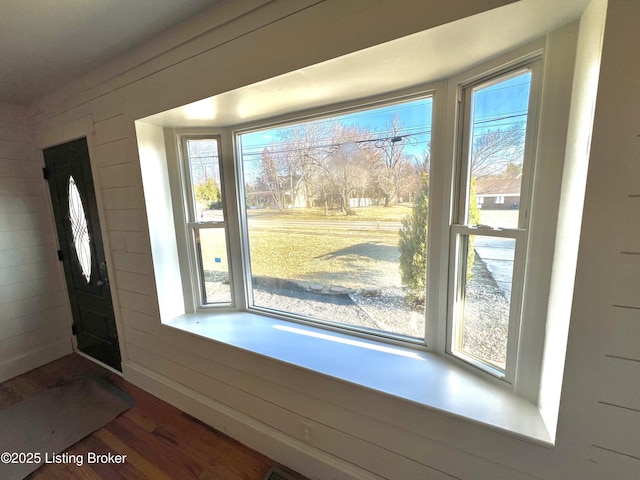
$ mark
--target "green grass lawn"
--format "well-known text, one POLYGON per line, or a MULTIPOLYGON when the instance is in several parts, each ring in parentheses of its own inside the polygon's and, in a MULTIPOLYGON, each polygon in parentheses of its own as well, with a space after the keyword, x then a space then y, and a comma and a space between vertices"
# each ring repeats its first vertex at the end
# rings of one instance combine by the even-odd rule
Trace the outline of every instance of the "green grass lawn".
POLYGON ((327 286, 336 285, 352 288, 360 288, 364 286, 382 286, 391 285, 400 286, 399 267, 398 233, 392 232, 380 232, 333 230, 308 228, 304 232, 298 229, 276 228, 259 229, 253 228, 250 234, 250 250, 253 275, 298 281, 304 284, 317 283, 327 286))
MULTIPOLYGON (((400 221, 411 209, 407 204, 388 207, 367 207, 355 209, 357 216, 340 215, 333 211, 330 217, 325 217, 323 209, 295 209, 287 211, 267 210, 253 210, 248 213, 250 218, 273 221, 271 225, 251 226, 249 238, 252 272, 254 276, 297 281, 304 284, 317 283, 327 286, 336 285, 359 289, 364 286, 401 286, 399 266, 398 232, 374 230, 368 231, 324 228, 309 226, 304 228, 278 225, 278 220, 290 220, 373 221, 400 221)), ((222 228, 203 232, 202 250, 205 270, 226 271, 228 268, 222 228)), ((517 210, 481 211, 483 223, 503 225, 517 222, 517 210)))
MULTIPOLYGON (((357 214, 348 216, 332 210, 326 217, 322 208, 296 209, 286 211, 268 210, 252 210, 248 212, 250 218, 270 221, 257 226, 251 226, 249 237, 252 274, 256 276, 296 281, 302 284, 318 283, 327 286, 337 285, 356 289, 365 286, 400 286, 398 235, 397 231, 335 229, 310 226, 304 228, 280 225, 278 220, 310 220, 337 221, 344 227, 343 221, 358 221, 397 222, 410 212, 411 208, 408 204, 389 207, 366 207, 354 209, 357 214)), ((228 271, 223 229, 203 229, 201 233, 202 240, 201 244, 204 270, 214 272, 224 272, 228 271)))

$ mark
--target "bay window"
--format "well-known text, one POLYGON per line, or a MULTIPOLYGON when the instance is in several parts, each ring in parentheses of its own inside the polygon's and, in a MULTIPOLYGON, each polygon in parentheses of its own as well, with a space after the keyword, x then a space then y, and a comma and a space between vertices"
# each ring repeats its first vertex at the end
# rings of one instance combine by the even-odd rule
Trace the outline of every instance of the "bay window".
POLYGON ((541 49, 493 62, 443 82, 416 87, 385 96, 240 124, 227 123, 214 127, 154 127, 165 121, 158 117, 139 125, 148 137, 163 136, 175 231, 176 261, 164 254, 158 256, 169 275, 163 279, 168 293, 175 294, 180 281, 184 308, 180 313, 175 301, 161 302, 161 311, 171 312, 164 323, 172 323, 181 316, 199 322, 214 318, 244 318, 241 313, 323 329, 447 358, 451 365, 475 373, 499 387, 519 393, 517 379, 537 378, 536 365, 518 363, 530 355, 529 340, 521 332, 544 331, 544 319, 538 311, 533 316, 526 307, 532 246, 540 244, 531 227, 536 183, 536 151, 542 68, 541 49))
POLYGON ((433 105, 438 99, 438 89, 332 112, 204 134, 180 133, 175 144, 180 149, 182 201, 177 204, 184 222, 184 244, 189 246, 181 262, 189 265, 190 281, 185 283, 185 295, 193 297, 193 311, 222 307, 254 312, 436 351, 436 342, 427 336, 429 322, 436 322, 446 333, 446 346, 440 351, 511 384, 515 377, 523 302, 535 153, 540 59, 536 59, 458 84, 456 137, 450 190, 443 193, 452 198, 448 227, 431 221, 431 208, 445 208, 443 203, 430 197, 431 168, 447 161, 431 154, 433 105), (428 264, 448 264, 447 313, 444 318, 427 318, 428 302, 436 302, 435 286, 427 287, 428 264), (446 227, 448 243, 438 249, 428 249, 430 235, 440 235, 446 227), (233 185, 235 204, 227 203, 224 185, 233 185), (229 229, 237 230, 238 242, 230 243, 229 229), (221 151, 230 152, 223 161, 221 151))

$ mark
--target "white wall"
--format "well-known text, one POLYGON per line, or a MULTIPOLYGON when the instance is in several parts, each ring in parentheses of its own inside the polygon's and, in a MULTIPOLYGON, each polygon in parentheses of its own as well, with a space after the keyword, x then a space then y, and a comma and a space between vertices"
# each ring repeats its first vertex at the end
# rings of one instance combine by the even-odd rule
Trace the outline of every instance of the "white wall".
POLYGON ((602 61, 591 148, 587 187, 570 330, 559 429, 563 443, 586 443, 587 455, 595 462, 611 469, 601 478, 637 478, 640 471, 640 365, 640 104, 640 59, 634 49, 640 42, 640 3, 635 1, 609 0, 605 30, 602 61))
POLYGON ((34 143, 27 110, 16 106, 0 104, 0 382, 49 362, 61 356, 71 352, 71 321, 62 271, 56 255, 57 249, 47 187, 42 175, 42 164, 34 143))
MULTIPOLYGON (((640 5, 632 1, 610 0, 601 79, 564 383, 556 447, 550 449, 435 413, 419 406, 184 333, 161 328, 133 120, 144 116, 475 13, 504 2, 478 1, 459 2, 406 0, 399 11, 398 1, 308 1, 228 2, 216 13, 177 29, 101 71, 96 72, 37 104, 35 120, 40 147, 46 146, 50 133, 89 115, 94 119, 95 136, 90 146, 101 190, 105 242, 111 253, 109 265, 119 306, 116 314, 123 328, 119 335, 126 346, 123 362, 125 377, 205 421, 312 478, 477 479, 550 479, 631 478, 640 467, 640 417, 637 339, 639 335, 640 217, 640 181, 637 98, 640 60, 631 47, 640 43, 634 19, 640 18, 640 5), (314 448, 299 441, 301 421, 313 425, 314 448), (261 3, 261 8, 241 17, 242 8, 261 3)), ((43 187, 33 181, 28 192, 41 192, 43 187)), ((14 182, 0 181, 0 188, 11 189, 14 182)), ((38 230, 52 232, 49 225, 38 230)))

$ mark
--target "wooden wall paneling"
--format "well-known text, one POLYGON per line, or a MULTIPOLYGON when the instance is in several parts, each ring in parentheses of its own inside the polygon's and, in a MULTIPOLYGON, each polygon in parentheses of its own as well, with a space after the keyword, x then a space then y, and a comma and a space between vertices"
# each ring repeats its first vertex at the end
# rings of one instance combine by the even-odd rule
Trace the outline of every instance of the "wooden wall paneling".
POLYGON ((137 151, 134 140, 128 136, 126 138, 115 140, 108 143, 96 145, 96 161, 99 166, 103 167, 128 163, 137 163, 137 151))
MULTIPOLYGON (((201 394, 211 397, 212 391, 216 390, 216 397, 227 397, 221 402, 242 412, 251 412, 255 419, 273 427, 291 436, 298 436, 300 429, 300 422, 304 419, 278 406, 265 401, 219 382, 212 378, 153 353, 138 347, 130 346, 129 351, 131 360, 152 369, 160 367, 161 371, 170 378, 201 394)), ((350 452, 350 461, 357 463, 361 461, 360 467, 388 478, 419 479, 424 478, 450 478, 432 469, 401 458, 392 452, 381 449, 354 438, 329 429, 323 429, 319 423, 314 428, 314 434, 318 440, 313 443, 315 447, 339 457, 344 454, 338 444, 350 452), (402 472, 402 477, 394 477, 398 472, 402 472), (372 449, 376 454, 371 455, 372 449), (401 470, 397 469, 400 463, 401 470)))
POLYGON ((133 232, 111 231, 107 231, 110 238, 110 245, 113 251, 125 253, 141 254, 147 256, 147 264, 145 272, 150 271, 151 265, 150 257, 151 252, 148 234, 149 233, 137 231, 133 232))
POLYGON ((0 194, 0 214, 16 213, 39 212, 41 211, 48 212, 49 206, 49 199, 42 193, 35 192, 24 195, 12 194, 0 194))
POLYGON ((27 160, 25 161, 33 160, 36 153, 34 146, 30 143, 21 141, 7 140, 0 140, 0 158, 16 160, 27 160))
POLYGON ((640 255, 632 254, 619 254, 617 261, 617 266, 612 291, 612 303, 615 305, 640 308, 640 255))
POLYGON ((140 187, 142 183, 140 171, 140 167, 131 163, 123 163, 125 164, 110 165, 99 168, 102 189, 132 186, 136 186, 140 187))
POLYGON ((31 135, 31 131, 28 118, 15 118, 3 117, 1 112, 0 114, 0 141, 15 141, 27 143, 31 142, 32 138, 31 135))
POLYGON ((598 404, 598 415, 596 422, 600 427, 595 431, 592 445, 598 447, 603 448, 620 454, 640 460, 640 447, 637 441, 637 437, 640 426, 640 410, 636 410, 602 403, 598 404))
MULTIPOLYGON (((4 213, 0 214, 0 232, 21 231, 30 231, 31 235, 38 237, 42 235, 47 235, 52 231, 49 214, 48 210, 35 210, 36 206, 34 206, 32 211, 19 212, 15 213, 4 213)), ((38 196, 33 196, 28 200, 35 199, 40 204, 38 196)))
POLYGON ((140 118, 187 103, 227 91, 362 49, 384 41, 382 37, 392 39, 396 29, 401 29, 404 36, 455 19, 457 15, 465 16, 498 6, 495 2, 475 2, 471 4, 456 4, 457 9, 433 9, 418 1, 412 1, 405 7, 415 9, 415 23, 391 24, 386 22, 377 29, 374 25, 381 21, 376 6, 385 11, 390 4, 373 6, 366 2, 332 2, 319 3, 311 9, 300 8, 298 3, 276 2, 261 10, 259 15, 243 17, 212 32, 206 44, 207 50, 201 52, 190 42, 183 47, 170 51, 162 60, 176 58, 160 70, 155 67, 127 87, 128 107, 133 118, 140 118), (354 17, 363 22, 370 22, 371 27, 357 36, 352 35, 354 17), (246 52, 255 51, 255 45, 261 45, 261 52, 277 52, 277 59, 264 55, 259 55, 249 61, 246 52), (317 44, 321 38, 323 49, 299 49, 296 44, 317 44), (282 5, 298 12, 278 19, 282 5), (251 22, 245 36, 241 34, 245 22, 251 22), (164 92, 154 99, 148 92, 164 92), (211 69, 216 65, 225 65, 224 69, 211 69), (230 29, 231 38, 221 30, 230 29), (182 85, 178 90, 174 85, 182 85))
POLYGON ((290 436, 270 428, 240 412, 236 411, 192 391, 141 365, 132 362, 124 366, 125 375, 135 380, 138 385, 162 399, 174 405, 180 405, 182 410, 209 425, 216 425, 217 429, 249 446, 300 472, 304 473, 310 478, 339 478, 345 480, 383 480, 380 476, 373 474, 326 453, 292 440, 290 436))
POLYGON ((153 267, 150 259, 148 255, 140 253, 132 253, 115 251, 117 252, 113 252, 113 259, 116 270, 126 272, 152 276, 153 274, 153 267))
POLYGON ((126 140, 129 138, 131 132, 128 126, 126 116, 121 112, 117 114, 101 120, 95 120, 95 143, 99 146, 126 140))
POLYGON ((0 250, 0 270, 9 267, 27 265, 27 264, 44 262, 50 259, 52 252, 48 249, 44 249, 38 246, 31 246, 27 247, 20 247, 9 250, 0 250))
POLYGON ((38 112, 38 107, 34 108, 34 113, 32 119, 32 123, 35 133, 36 145, 40 148, 44 148, 52 146, 85 136, 92 134, 94 122, 91 105, 87 104, 79 104, 74 110, 47 110, 42 116, 38 112))
MULTIPOLYGON (((448 473, 465 478, 503 478, 507 479, 532 478, 528 475, 470 454, 464 461, 452 466, 450 460, 455 454, 457 449, 405 430, 400 429, 377 418, 368 417, 353 410, 346 410, 312 396, 307 392, 292 389, 291 384, 274 389, 272 382, 234 367, 222 365, 192 352, 179 349, 154 337, 135 330, 135 325, 133 329, 127 329, 127 337, 128 341, 147 351, 162 352, 163 357, 245 392, 306 418, 314 424, 324 425, 335 430, 344 432, 357 431, 357 438, 385 449, 395 451, 412 460, 443 471, 449 468, 448 473)), ((295 430, 294 435, 299 437, 299 430, 295 430)), ((216 399, 224 402, 218 395, 216 399)), ((214 358, 216 349, 212 349, 214 358)))
POLYGON ((143 210, 135 208, 136 209, 115 209, 105 210, 108 228, 111 230, 122 231, 143 231, 146 224, 146 216, 143 210))
POLYGON ((59 263, 56 257, 55 250, 51 249, 51 254, 49 259, 43 262, 0 268, 0 285, 9 285, 15 282, 25 281, 36 278, 46 278, 56 275, 60 275, 60 281, 62 281, 62 276, 59 263))
POLYGON ((598 473, 597 478, 616 478, 616 480, 636 480, 638 476, 637 472, 640 468, 640 459, 613 451, 605 447, 592 445, 590 449, 590 457, 594 463, 594 468, 598 473))
POLYGON ((54 236, 52 232, 33 230, 3 231, 0 228, 0 250, 11 250, 17 245, 21 245, 25 247, 38 246, 42 247, 50 246, 47 250, 54 251, 56 245, 54 236))
POLYGON ((43 315, 47 315, 48 310, 61 306, 66 304, 66 291, 54 291, 30 297, 31 298, 12 301, 4 304, 0 312, 0 322, 9 319, 39 313, 43 315))
POLYGON ((0 286, 0 309, 2 304, 25 299, 52 292, 62 290, 63 286, 56 277, 44 277, 36 279, 18 282, 4 286, 0 286))
POLYGON ((49 325, 40 330, 27 332, 6 339, 0 340, 0 362, 10 359, 18 357, 26 352, 41 349, 53 344, 64 341, 68 341, 70 337, 70 332, 63 332, 58 325, 49 325))
POLYGON ((40 195, 45 193, 43 179, 33 178, 14 178, 0 177, 0 195, 40 195))
MULTIPOLYGON (((163 46, 149 44, 133 51, 122 59, 81 79, 70 89, 56 93, 43 102, 42 114, 38 116, 38 121, 43 121, 53 112, 59 112, 58 115, 65 115, 79 108, 96 103, 95 110, 102 116, 109 117, 114 114, 114 97, 119 106, 124 100, 128 105, 131 100, 137 100, 136 95, 131 93, 128 87, 145 78, 200 53, 202 48, 208 49, 215 45, 224 45, 235 37, 244 28, 233 21, 236 17, 248 24, 245 28, 251 30, 275 21, 282 15, 303 9, 307 4, 315 3, 319 0, 304 0, 292 2, 263 2, 270 4, 267 9, 262 9, 260 15, 243 17, 246 12, 255 9, 253 2, 229 2, 237 5, 225 5, 221 11, 209 14, 209 22, 200 22, 199 32, 195 32, 184 25, 175 29, 174 42, 169 41, 163 46), (224 30, 224 35, 220 35, 220 30, 224 30), (233 27, 228 27, 231 22, 233 27)), ((176 88, 170 93, 182 96, 189 93, 188 89, 176 88)), ((162 37, 155 39, 158 44, 163 44, 162 37)), ((155 100, 163 102, 165 94, 155 100)))
POLYGON ((2 320, 2 327, 0 330, 0 340, 25 333, 26 332, 43 328, 49 325, 57 325, 61 328, 71 328, 71 320, 66 307, 61 305, 48 310, 47 314, 43 315, 39 312, 17 317, 2 320))
POLYGON ((144 200, 139 187, 133 186, 129 186, 127 187, 109 188, 103 190, 103 201, 106 210, 121 210, 144 209, 144 200))
POLYGON ((599 391, 599 403, 615 406, 640 412, 640 397, 637 392, 640 391, 640 359, 635 359, 622 357, 608 356, 603 361, 604 367, 600 373, 599 381, 593 386, 599 391))
POLYGON ((70 336, 57 342, 52 343, 42 348, 32 351, 22 351, 20 355, 5 361, 0 361, 0 381, 4 381, 53 361, 61 357, 69 354, 73 352, 70 336))
POLYGON ((116 270, 115 275, 115 280, 118 287, 120 289, 152 297, 156 295, 155 282, 152 276, 141 274, 128 272, 120 270, 116 270))
POLYGON ((613 307, 611 311, 611 315, 608 321, 607 335, 603 339, 603 349, 607 355, 615 356, 640 361, 640 329, 640 308, 613 307))
POLYGON ((0 158, 0 177, 15 178, 27 178, 29 177, 42 178, 41 162, 31 159, 0 158))
MULTIPOLYGON (((559 468, 552 463, 565 460, 561 455, 553 455, 554 460, 543 466, 532 465, 550 459, 540 453, 538 448, 516 439, 512 439, 500 434, 478 427, 466 425, 457 425, 461 422, 452 422, 447 418, 440 418, 434 414, 424 415, 419 413, 420 408, 408 406, 406 411, 399 411, 397 401, 390 401, 381 400, 378 394, 373 401, 367 399, 365 392, 357 391, 357 395, 352 395, 353 389, 335 385, 335 381, 324 379, 318 382, 323 386, 328 387, 328 392, 338 392, 336 403, 342 408, 349 408, 356 404, 372 416, 376 414, 395 425, 400 425, 414 432, 422 429, 430 435, 438 436, 442 434, 451 444, 456 444, 462 451, 469 449, 491 458, 504 458, 507 463, 523 466, 531 466, 531 474, 539 474, 547 477, 558 476, 559 468), (513 440, 514 447, 504 448, 513 440), (531 459, 526 458, 530 455, 531 459)), ((207 78, 200 78, 189 82, 192 88, 185 88, 184 91, 172 93, 171 97, 165 100, 158 100, 147 92, 141 92, 147 86, 160 84, 151 82, 136 82, 136 89, 129 89, 128 94, 135 93, 141 93, 139 102, 141 107, 134 107, 140 111, 157 108, 165 103, 177 102, 181 98, 196 96, 219 86, 205 85, 207 78)), ((228 352, 227 359, 234 359, 244 370, 253 372, 253 367, 263 359, 246 359, 248 355, 221 348, 211 348, 211 343, 207 342, 213 356, 220 351, 228 352)), ((264 368, 269 371, 269 381, 274 380, 274 388, 280 384, 291 385, 293 381, 285 378, 286 374, 294 370, 290 368, 283 368, 279 366, 268 366, 264 368)), ((302 380, 313 392, 320 392, 320 387, 311 385, 319 376, 298 372, 293 377, 302 380)), ((65 106, 61 103, 51 108, 51 112, 59 111, 69 107, 75 102, 86 102, 79 96, 75 96, 65 106)), ((99 85, 92 94, 98 92, 101 97, 96 101, 104 102, 105 105, 110 103, 105 94, 108 90, 99 85)), ((148 239, 141 239, 139 249, 148 257, 148 239)), ((179 75, 172 73, 166 75, 162 81, 168 84, 178 79, 179 75)), ((373 28, 363 34, 369 35, 377 42, 381 41, 380 34, 372 33, 377 30, 373 28)), ((337 2, 325 2, 333 7, 323 11, 334 14, 337 2)), ((135 81, 133 77, 125 75, 117 78, 126 82, 135 81)), ((288 26, 271 29, 276 32, 293 28, 288 26)), ((132 236, 123 236, 127 249, 132 236)), ((183 349, 190 351, 189 345, 199 343, 190 340, 183 349)), ((262 73, 269 72, 268 66, 259 65, 262 73)), ((313 25, 328 24, 319 18, 313 25)), ((302 29, 312 24, 308 22, 302 22, 302 29)), ((234 48, 238 49, 245 44, 238 42, 234 48)), ((388 16, 380 16, 378 21, 386 20, 388 16)), ((328 48, 328 54, 334 55, 334 50, 328 48)), ((118 88, 115 79, 112 83, 113 88, 118 88)), ((239 77, 240 80, 252 77, 246 73, 246 77, 239 77)), ((456 460, 464 458, 464 451, 456 460)), ((328 40, 339 42, 339 36, 337 38, 328 40)), ((216 398, 215 393, 211 393, 211 398, 216 398)), ((63 118, 67 112, 56 119, 63 118)), ((152 314, 149 318, 158 318, 152 314)), ((389 35, 394 35, 391 28, 389 35)), ((192 46, 188 49, 193 53, 192 46)), ((161 368, 160 375, 164 374, 161 368)), ((192 371, 194 366, 189 366, 192 371)), ((201 71, 194 68, 193 71, 201 71)), ((86 98, 92 98, 89 94, 86 98)))
POLYGON ((160 327, 160 320, 158 316, 153 316, 142 313, 123 307, 121 310, 121 317, 125 326, 154 335, 158 334, 160 327))
POLYGON ((150 296, 124 290, 118 288, 118 293, 119 303, 121 307, 124 307, 137 312, 152 316, 159 316, 159 310, 156 296, 150 296))
POLYGON ((39 154, 33 143, 33 130, 29 124, 28 109, 0 105, 0 307, 0 380, 5 379, 41 365, 71 351, 70 320, 62 274, 55 252, 55 240, 46 184, 43 178, 39 154))
MULTIPOLYGON (((302 369, 255 355, 247 356, 232 347, 218 343, 174 329, 164 327, 160 331, 165 342, 235 369, 240 369, 266 381, 274 388, 293 388, 315 398, 321 399, 351 412, 354 405, 358 405, 358 413, 374 418, 422 437, 441 442, 456 449, 484 458, 516 470, 523 470, 543 478, 555 471, 566 476, 585 468, 584 461, 565 456, 558 448, 555 453, 547 448, 468 422, 451 422, 451 416, 419 405, 355 385, 339 382, 320 374, 310 374, 302 369)), ((195 364, 190 368, 197 368, 195 364)))
MULTIPOLYGON (((618 236, 621 253, 632 254, 640 254, 640 193, 627 195, 627 200, 620 209, 624 214, 621 219, 618 236)), ((637 187, 640 191, 640 186, 637 187)))

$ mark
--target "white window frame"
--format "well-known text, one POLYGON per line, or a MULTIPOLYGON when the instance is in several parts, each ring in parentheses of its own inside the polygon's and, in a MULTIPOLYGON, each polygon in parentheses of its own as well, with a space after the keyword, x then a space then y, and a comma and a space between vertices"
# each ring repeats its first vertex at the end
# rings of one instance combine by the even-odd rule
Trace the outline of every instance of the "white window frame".
MULTIPOLYGON (((533 157, 525 162, 533 165, 537 132, 539 92, 542 78, 542 58, 540 49, 533 52, 521 53, 513 62, 506 56, 440 83, 420 86, 392 95, 383 95, 367 101, 353 101, 338 107, 329 106, 302 113, 287 115, 263 121, 210 130, 181 128, 172 130, 179 152, 185 148, 181 146, 185 138, 218 138, 223 199, 232 302, 224 305, 202 305, 199 296, 200 287, 194 247, 187 233, 183 234, 182 246, 188 246, 186 256, 178 244, 180 262, 189 264, 189 279, 182 278, 186 300, 188 296, 194 304, 186 311, 197 312, 230 311, 249 312, 295 322, 310 324, 321 328, 412 348, 423 349, 445 355, 454 363, 516 392, 515 379, 522 372, 540 367, 518 365, 518 352, 526 342, 519 338, 519 332, 525 286, 526 251, 531 232, 526 229, 511 233, 518 245, 514 265, 514 283, 512 287, 512 317, 517 319, 509 329, 508 362, 505 374, 482 364, 451 355, 451 329, 456 289, 454 272, 459 268, 455 253, 460 247, 457 236, 469 233, 508 237, 507 232, 472 230, 454 221, 462 190, 455 185, 460 179, 463 150, 463 91, 537 61, 537 72, 532 80, 526 138, 529 151, 525 154, 533 157), (248 237, 244 207, 244 186, 237 134, 386 105, 425 96, 433 97, 430 206, 428 260, 427 295, 425 337, 422 341, 385 332, 376 333, 322 320, 312 319, 252 306, 252 294, 248 237)), ((184 216, 187 202, 184 183, 189 174, 180 166, 182 211, 184 216)), ((531 196, 533 176, 532 170, 523 181, 521 198, 531 196)), ((520 208, 527 218, 529 206, 521 203, 520 208)), ((197 227, 185 221, 184 232, 197 227)), ((536 372, 528 372, 526 378, 536 378, 536 372)))
MULTIPOLYGON (((244 191, 245 186, 239 135, 271 128, 283 127, 300 123, 362 111, 428 98, 432 98, 432 144, 440 142, 434 140, 434 133, 440 129, 436 126, 436 109, 439 102, 444 103, 445 92, 440 83, 419 86, 401 93, 383 95, 369 100, 358 100, 344 104, 337 108, 331 106, 323 107, 310 112, 287 115, 265 121, 248 123, 225 130, 222 143, 233 146, 234 170, 235 174, 234 183, 238 200, 235 205, 229 205, 227 211, 235 208, 238 215, 240 242, 232 246, 231 252, 242 259, 242 276, 236 279, 236 292, 242 292, 243 310, 259 314, 288 320, 361 337, 379 340, 411 348, 428 349, 426 332, 428 319, 425 323, 425 333, 421 339, 383 331, 374 331, 354 325, 349 325, 316 318, 307 317, 297 314, 254 305, 249 242, 244 191)), ((428 310, 426 305, 425 316, 428 310)))
POLYGON ((179 246, 186 250, 187 254, 178 256, 189 271, 189 282, 182 281, 188 309, 193 312, 214 309, 233 309, 236 305, 234 293, 234 277, 232 271, 232 260, 229 238, 228 203, 226 199, 224 156, 222 149, 223 143, 223 132, 192 132, 185 130, 177 133, 178 162, 180 175, 181 199, 180 205, 176 206, 180 211, 176 218, 182 225, 179 237, 179 246), (221 182, 222 207, 224 220, 216 221, 202 222, 195 218, 195 194, 192 182, 187 144, 188 140, 213 140, 217 142, 219 173, 221 182), (197 237, 201 229, 224 229, 227 259, 229 267, 230 302, 210 303, 205 303, 203 291, 205 287, 204 282, 204 273, 201 267, 201 261, 200 254, 197 250, 197 237))
POLYGON ((485 377, 514 388, 516 377, 525 370, 532 370, 538 367, 519 364, 520 349, 528 340, 520 338, 520 334, 526 285, 526 268, 528 245, 532 241, 529 222, 535 171, 540 96, 543 73, 542 69, 543 61, 542 52, 533 52, 523 58, 497 66, 492 69, 477 68, 452 80, 457 87, 454 98, 449 100, 449 107, 455 110, 455 127, 453 135, 449 139, 451 143, 449 153, 453 161, 451 172, 451 209, 448 238, 449 252, 447 263, 447 306, 442 348, 451 360, 465 367, 477 370, 485 377), (520 211, 517 228, 510 228, 486 226, 472 226, 468 224, 467 198, 470 176, 468 172, 470 151, 471 94, 474 89, 517 75, 528 70, 532 72, 529 98, 521 190, 520 211), (459 337, 456 331, 456 320, 461 316, 464 262, 466 255, 465 243, 461 239, 470 235, 512 238, 516 242, 513 266, 506 367, 504 371, 487 363, 456 350, 455 344, 459 337))

